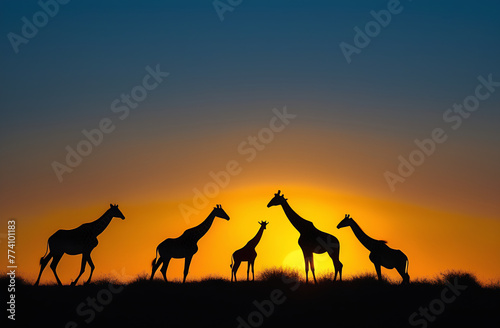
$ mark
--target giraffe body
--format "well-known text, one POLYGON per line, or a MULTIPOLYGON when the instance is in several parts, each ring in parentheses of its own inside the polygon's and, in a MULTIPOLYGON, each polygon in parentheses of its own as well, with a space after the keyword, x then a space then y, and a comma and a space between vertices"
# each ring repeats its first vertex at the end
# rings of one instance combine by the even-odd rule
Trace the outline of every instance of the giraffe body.
POLYGON ((300 234, 298 243, 303 253, 305 263, 306 283, 308 282, 308 272, 310 267, 314 281, 316 284, 314 261, 313 253, 320 254, 327 252, 333 262, 335 271, 334 282, 336 279, 338 273, 340 281, 342 278, 342 270, 343 266, 339 259, 340 244, 337 238, 330 234, 323 232, 316 228, 312 222, 304 219, 297 214, 289 205, 283 194, 280 195, 280 191, 278 191, 268 204, 267 207, 281 205, 287 217, 291 223, 297 230, 300 234))
POLYGON ((49 247, 53 252, 61 251, 69 255, 76 255, 84 253, 86 250, 95 248, 98 244, 98 241, 96 237, 93 237, 87 229, 82 229, 83 225, 73 230, 59 230, 50 237, 48 241, 49 247))
POLYGON ((242 248, 234 252, 232 256, 231 271, 231 281, 233 281, 233 276, 235 281, 237 281, 236 275, 241 262, 248 262, 247 273, 247 282, 249 279, 249 273, 250 267, 252 271, 253 281, 254 279, 254 265, 257 254, 255 248, 258 244, 262 236, 263 232, 266 228, 268 222, 262 221, 258 223, 262 226, 259 229, 259 230, 255 236, 242 248))
POLYGON ((337 228, 350 227, 355 235, 362 245, 370 251, 369 259, 374 264, 379 281, 383 280, 381 273, 381 267, 384 267, 388 269, 396 269, 403 279, 402 283, 409 283, 410 278, 408 272, 409 261, 406 255, 400 250, 393 249, 386 245, 386 241, 373 239, 374 238, 369 237, 349 215, 345 215, 345 218, 338 224, 337 228))
POLYGON ((167 282, 166 274, 170 260, 173 258, 179 259, 184 258, 185 260, 183 282, 184 284, 189 271, 189 269, 192 258, 198 250, 197 242, 207 233, 216 217, 219 217, 229 221, 229 217, 225 212, 220 205, 217 205, 203 222, 197 226, 186 230, 182 235, 177 238, 168 238, 158 245, 156 249, 156 257, 152 262, 152 271, 150 280, 153 280, 155 272, 156 272, 160 265, 162 265, 160 271, 165 281, 167 282))
POLYGON ((160 257, 168 257, 177 259, 184 258, 187 256, 193 256, 198 250, 197 244, 193 244, 182 240, 182 236, 178 238, 168 238, 158 245, 158 250, 160 257))
POLYGON ((58 285, 62 285, 56 271, 57 266, 61 258, 64 254, 75 255, 82 254, 81 270, 79 276, 70 284, 75 286, 85 269, 87 262, 92 270, 86 284, 90 283, 93 272, 95 267, 91 258, 91 252, 98 244, 97 236, 103 232, 109 224, 113 217, 118 217, 125 220, 124 216, 118 208, 118 205, 110 205, 110 208, 98 219, 92 222, 83 224, 75 229, 69 230, 58 230, 48 239, 46 255, 40 259, 41 268, 35 285, 38 285, 43 271, 47 264, 52 258, 51 267, 58 285))

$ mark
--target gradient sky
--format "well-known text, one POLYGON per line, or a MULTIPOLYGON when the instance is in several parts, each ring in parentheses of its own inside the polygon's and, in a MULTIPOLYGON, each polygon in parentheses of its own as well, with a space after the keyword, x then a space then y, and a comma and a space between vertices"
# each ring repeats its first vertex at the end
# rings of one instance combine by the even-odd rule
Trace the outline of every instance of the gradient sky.
MULTIPOLYGON (((34 279, 49 236, 58 229, 70 229, 97 218, 113 203, 118 203, 127 220, 115 220, 99 238, 100 243, 93 253, 97 276, 126 271, 131 276, 149 271, 156 245, 167 237, 176 237, 205 218, 215 204, 221 204, 232 219, 228 222, 217 220, 198 246, 189 279, 213 275, 229 276, 230 255, 257 233, 259 220, 271 221, 257 250, 256 272, 271 266, 304 267, 297 243, 298 235, 279 208, 265 208, 275 192, 281 188, 296 211, 321 229, 339 237, 346 276, 374 270, 366 251, 349 230, 334 228, 348 212, 371 237, 382 239, 409 255, 411 277, 432 277, 450 268, 475 272, 482 281, 499 280, 500 265, 500 151, 500 89, 494 92, 455 130, 442 117, 446 111, 475 93, 480 75, 500 82, 500 4, 496 1, 400 1, 401 10, 348 64, 339 46, 342 41, 354 45, 355 27, 363 28, 374 19, 369 12, 387 9, 387 1, 245 1, 219 19, 211 1, 163 1, 72 1, 60 7, 58 13, 15 53, 7 35, 12 32, 22 36, 23 16, 30 21, 41 8, 36 1, 2 1, 0 5, 1 52, 0 145, 2 161, 0 180, 2 233, 8 219, 17 218, 19 271, 29 279, 34 279), (448 138, 392 192, 383 174, 387 171, 397 173, 399 155, 407 158, 416 148, 414 141, 429 138, 434 128, 443 128, 448 138), (82 129, 96 129, 103 118, 109 118, 115 127, 60 183, 51 165, 54 161, 65 163, 67 145, 74 148, 83 138, 82 129), (149 66, 171 74, 122 120, 112 109, 112 102, 141 84, 149 66), (212 180, 209 173, 224 170, 229 160, 239 162, 242 171, 186 221, 178 205, 193 206, 194 189, 203 190, 212 180), (269 126, 274 107, 280 111, 286 106, 288 112, 297 116, 250 160, 239 150, 240 144, 269 126)), ((65 256, 59 267, 64 284, 78 274, 80 258, 65 256)), ((169 278, 181 278, 182 261, 172 261, 169 278)), ((331 262, 318 257, 317 271, 332 272, 331 262)), ((46 270, 42 282, 54 281, 52 273, 46 270)))

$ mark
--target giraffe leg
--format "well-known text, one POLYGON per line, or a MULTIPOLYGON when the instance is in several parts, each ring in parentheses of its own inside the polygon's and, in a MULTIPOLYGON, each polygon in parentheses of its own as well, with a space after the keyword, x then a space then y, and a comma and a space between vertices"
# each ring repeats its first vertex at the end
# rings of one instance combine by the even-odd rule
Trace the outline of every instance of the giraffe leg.
POLYGON ((308 277, 309 265, 308 260, 309 259, 305 258, 305 265, 306 281, 306 285, 308 282, 308 277))
POLYGON ((90 253, 87 258, 87 261, 91 269, 91 271, 88 279, 85 283, 85 284, 89 284, 91 280, 93 272, 94 272, 95 266, 91 258, 90 253))
POLYGON ((310 259, 310 264, 312 275, 313 275, 314 283, 317 284, 316 277, 315 279, 315 275, 314 258, 312 253, 310 259))
POLYGON ((335 271, 334 280, 335 281, 336 281, 337 275, 338 272, 339 276, 339 280, 342 281, 342 272, 343 264, 340 262, 339 257, 339 252, 340 251, 336 250, 333 252, 329 253, 329 255, 331 258, 333 262, 335 271))
POLYGON ((83 273, 84 273, 86 264, 87 263, 87 259, 86 254, 82 254, 81 269, 79 274, 75 280, 71 283, 71 286, 75 286, 77 282, 83 273))
POLYGON ((247 281, 249 281, 249 270, 250 272, 251 261, 246 262, 248 263, 247 270, 247 281))
POLYGON ((403 280, 402 279, 402 284, 410 283, 409 282, 410 278, 407 272, 406 271, 406 260, 403 264, 397 267, 396 268, 398 272, 401 276, 403 280))
POLYGON ((165 259, 167 260, 163 260, 163 264, 161 269, 160 270, 162 274, 165 281, 165 282, 169 282, 167 280, 166 274, 170 260, 172 259, 170 258, 165 259))
POLYGON ((232 271, 234 275, 234 279, 236 283, 237 280, 237 272, 241 263, 241 261, 239 260, 235 260, 233 267, 233 271, 232 271))
POLYGON ((252 281, 254 281, 254 261, 256 260, 253 260, 251 264, 252 266, 252 281))
POLYGON ((51 268, 53 272, 59 286, 62 286, 62 284, 56 272, 56 269, 59 262, 64 253, 58 253, 54 255, 53 254, 53 259, 50 265, 51 268))
POLYGON ((308 279, 309 263, 310 259, 312 255, 311 253, 311 255, 307 253, 303 250, 304 259, 305 263, 306 282, 306 284, 308 283, 308 279))
POLYGON ((39 283, 42 273, 44 270, 46 266, 52 257, 52 255, 50 252, 46 257, 42 258, 41 258, 40 262, 41 268, 40 266, 40 271, 37 279, 34 285, 37 286, 39 283))
POLYGON ((150 279, 152 281, 154 277, 155 273, 159 267, 163 262, 163 259, 161 257, 157 260, 153 260, 152 265, 152 271, 150 279))
POLYGON ((378 279, 380 281, 382 281, 381 268, 379 258, 374 252, 370 253, 369 258, 374 265, 377 273, 378 279))
POLYGON ((381 268, 380 264, 374 263, 378 278, 379 281, 382 281, 383 279, 381 273, 381 268))
POLYGON ((187 256, 185 259, 184 274, 183 279, 183 283, 185 283, 187 275, 188 275, 189 269, 190 264, 192 259, 192 256, 187 256))

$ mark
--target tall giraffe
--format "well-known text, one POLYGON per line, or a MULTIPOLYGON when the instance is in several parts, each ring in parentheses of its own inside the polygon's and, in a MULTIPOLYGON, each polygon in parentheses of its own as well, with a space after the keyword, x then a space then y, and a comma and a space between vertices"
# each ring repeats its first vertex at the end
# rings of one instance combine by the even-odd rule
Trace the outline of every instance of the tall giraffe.
POLYGON ((364 232, 349 214, 346 214, 344 219, 337 226, 338 229, 349 226, 357 238, 365 248, 367 248, 370 252, 369 258, 374 265, 380 282, 382 279, 381 270, 381 266, 390 269, 396 268, 396 269, 403 279, 402 283, 409 283, 410 278, 408 272, 409 261, 406 255, 400 250, 396 250, 391 248, 386 245, 387 242, 383 240, 377 240, 370 237, 364 232))
POLYGON ((302 218, 291 208, 283 194, 280 195, 280 189, 278 191, 268 204, 267 207, 281 205, 287 217, 291 223, 300 234, 298 241, 298 243, 302 250, 305 262, 306 284, 308 281, 308 275, 309 267, 310 265, 315 284, 316 282, 313 253, 320 254, 327 252, 334 264, 335 271, 334 282, 339 274, 339 280, 342 280, 342 268, 343 266, 339 259, 340 244, 337 238, 330 234, 321 231, 316 228, 313 223, 302 218))
POLYGON ((99 218, 93 222, 85 223, 74 229, 70 230, 58 230, 48 239, 46 253, 40 260, 41 267, 35 286, 39 284, 40 278, 44 269, 50 260, 52 259, 50 266, 56 278, 58 285, 62 284, 56 272, 57 265, 64 254, 75 255, 82 254, 81 270, 77 278, 70 284, 74 286, 85 271, 86 263, 88 263, 91 269, 90 275, 85 284, 89 284, 95 267, 90 256, 92 251, 98 244, 97 236, 104 231, 114 217, 125 219, 124 215, 122 214, 117 205, 110 204, 110 208, 99 218), (50 247, 49 255, 46 254, 50 247))
POLYGON ((207 233, 216 217, 229 220, 229 217, 222 208, 221 205, 217 205, 203 222, 197 226, 186 230, 179 238, 168 238, 158 245, 156 249, 156 257, 152 262, 152 272, 150 280, 152 280, 157 269, 163 263, 162 267, 160 270, 165 281, 167 281, 166 272, 171 258, 185 258, 183 283, 185 283, 191 261, 193 256, 198 250, 197 242, 207 233), (158 253, 160 256, 158 259, 158 253))
POLYGON ((233 281, 233 275, 235 281, 237 281, 236 274, 241 262, 246 261, 248 262, 247 273, 247 282, 249 279, 249 271, 251 266, 253 279, 254 282, 254 264, 257 254, 255 248, 260 241, 268 222, 264 221, 260 221, 259 224, 261 225, 256 235, 242 248, 236 251, 232 254, 231 263, 232 272, 231 275, 231 281, 233 281), (232 264, 234 259, 234 265, 232 264))

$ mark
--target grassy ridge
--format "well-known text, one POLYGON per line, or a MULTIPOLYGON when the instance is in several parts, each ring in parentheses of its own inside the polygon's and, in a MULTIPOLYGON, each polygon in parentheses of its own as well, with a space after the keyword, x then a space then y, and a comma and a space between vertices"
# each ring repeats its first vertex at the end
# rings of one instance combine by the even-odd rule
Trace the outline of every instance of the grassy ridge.
MULTIPOLYGON (((34 287, 18 279, 16 290, 16 323, 23 327, 47 326, 54 327, 222 327, 254 327, 259 326, 280 327, 290 325, 297 326, 318 327, 326 325, 332 327, 459 327, 500 326, 500 319, 496 312, 500 303, 500 285, 481 286, 472 274, 460 272, 449 272, 434 280, 420 280, 404 286, 391 282, 379 283, 374 275, 363 275, 350 278, 342 282, 332 282, 330 277, 320 277, 317 285, 305 284, 298 272, 279 268, 264 270, 255 282, 243 282, 234 283, 222 278, 212 277, 183 284, 174 282, 166 283, 160 280, 149 281, 146 277, 140 277, 126 285, 120 285, 115 281, 103 279, 87 286, 61 286, 47 285, 34 287), (428 309, 429 319, 420 314, 420 309, 428 309)), ((2 282, 7 282, 7 277, 1 277, 2 282)))

